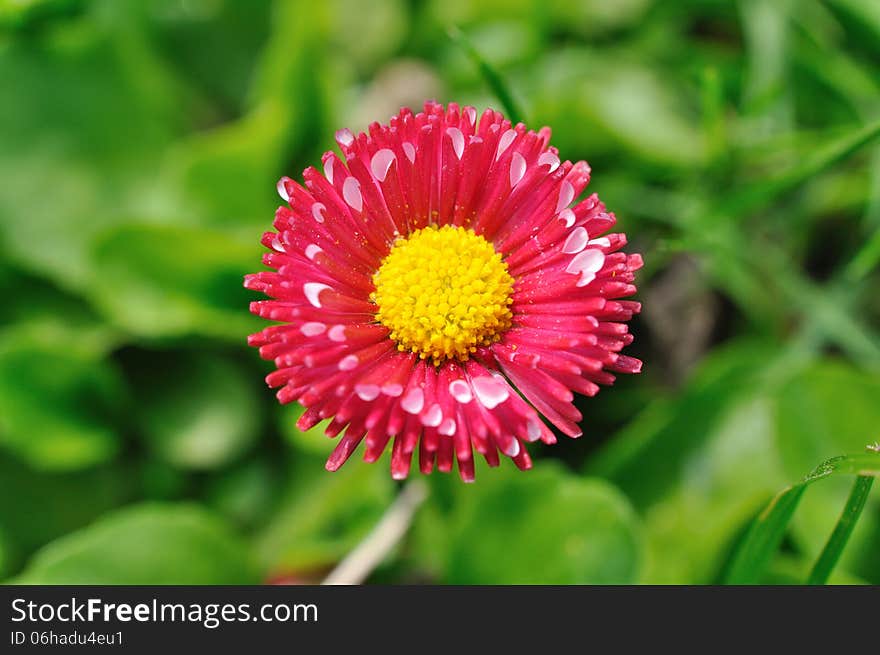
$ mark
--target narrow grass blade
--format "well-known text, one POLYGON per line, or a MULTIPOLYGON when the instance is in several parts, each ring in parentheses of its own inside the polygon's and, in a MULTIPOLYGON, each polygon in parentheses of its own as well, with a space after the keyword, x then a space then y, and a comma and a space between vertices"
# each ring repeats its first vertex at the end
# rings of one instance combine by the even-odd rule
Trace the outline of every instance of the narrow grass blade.
POLYGON ((724 99, 722 83, 717 68, 709 67, 703 69, 700 80, 702 127, 708 146, 710 164, 717 164, 727 151, 727 138, 724 111, 724 99))
POLYGON ((844 277, 848 283, 857 283, 866 277, 880 262, 880 228, 871 235, 847 266, 844 272, 844 277))
POLYGON ((739 585, 750 584, 758 584, 762 575, 785 535, 785 531, 806 488, 806 483, 800 483, 779 493, 750 527, 724 580, 725 584, 739 585))
POLYGON ((858 476, 855 482, 845 507, 826 545, 815 564, 807 580, 807 584, 814 585, 821 585, 826 583, 833 569, 837 563, 866 503, 867 498, 875 478, 868 476, 858 476))
MULTIPOLYGON (((784 537, 788 525, 807 487, 817 481, 833 475, 855 475, 872 479, 880 476, 880 453, 870 449, 866 453, 847 455, 833 458, 821 464, 808 474, 803 481, 780 492, 752 524, 733 556, 723 579, 724 584, 744 585, 760 583, 769 562, 784 537)), ((833 534, 829 543, 835 541, 833 548, 842 549, 849 535, 847 531, 839 545, 833 534)), ((830 565, 835 564, 839 551, 830 565)), ((853 524, 858 516, 858 512, 853 518, 853 524)))
POLYGON ((880 120, 875 120, 869 124, 850 133, 818 149, 816 154, 778 178, 759 183, 741 191, 719 206, 715 213, 727 216, 740 216, 754 211, 795 188, 847 158, 880 136, 880 120))
POLYGON ((498 99, 502 106, 508 119, 514 124, 524 121, 524 115, 515 101, 503 78, 482 56, 460 28, 454 26, 449 28, 448 33, 453 42, 460 46, 466 54, 477 67, 484 80, 498 99))

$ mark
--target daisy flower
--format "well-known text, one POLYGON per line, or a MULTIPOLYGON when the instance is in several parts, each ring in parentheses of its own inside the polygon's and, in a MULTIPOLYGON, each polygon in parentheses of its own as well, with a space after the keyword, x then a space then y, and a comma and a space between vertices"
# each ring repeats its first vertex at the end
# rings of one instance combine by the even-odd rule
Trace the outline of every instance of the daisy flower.
POLYGON ((248 339, 276 368, 266 379, 282 403, 297 401, 306 408, 297 424, 303 431, 329 418, 326 435, 340 438, 325 467, 336 471, 363 442, 365 461, 376 461, 390 445, 392 477, 407 478, 414 455, 422 472, 458 470, 465 482, 474 479, 474 450, 496 467, 502 453, 523 470, 532 465, 524 444, 538 440, 550 445, 557 440, 547 422, 569 437, 580 437, 581 412, 573 405, 574 393, 592 396, 618 373, 639 373, 642 362, 620 353, 633 340, 626 322, 641 309, 639 303, 621 299, 635 294, 634 273, 643 264, 640 255, 621 252, 626 235, 607 232, 616 222, 595 194, 575 203, 590 179, 588 163, 561 161, 546 127, 534 133, 521 124, 513 126, 499 112, 429 102, 419 114, 405 108, 386 125, 372 124, 366 133, 336 132, 343 159, 329 151, 322 158, 322 171, 310 166, 303 173, 304 185, 284 176, 276 188, 287 204, 276 211, 274 230, 263 235, 265 271, 245 276, 245 286, 270 297, 251 304, 251 312, 276 322, 248 339))

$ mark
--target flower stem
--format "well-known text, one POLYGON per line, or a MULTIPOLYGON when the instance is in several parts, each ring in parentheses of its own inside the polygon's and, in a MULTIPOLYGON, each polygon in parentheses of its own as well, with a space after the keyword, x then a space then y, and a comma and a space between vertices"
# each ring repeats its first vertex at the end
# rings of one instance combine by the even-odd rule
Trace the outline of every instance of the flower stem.
POLYGON ((362 583, 400 541, 406 533, 411 524, 416 511, 428 496, 426 486, 422 480, 414 480, 406 485, 396 499, 373 529, 330 573, 321 584, 328 585, 353 585, 362 583))

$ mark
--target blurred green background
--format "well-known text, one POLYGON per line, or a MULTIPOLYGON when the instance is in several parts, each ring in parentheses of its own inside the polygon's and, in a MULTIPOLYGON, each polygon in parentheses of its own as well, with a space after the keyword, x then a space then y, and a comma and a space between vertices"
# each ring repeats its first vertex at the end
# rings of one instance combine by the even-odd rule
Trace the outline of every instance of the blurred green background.
MULTIPOLYGON (((363 539, 398 494, 386 465, 351 461, 335 475, 322 470, 333 441, 296 430, 297 407, 279 407, 262 380, 271 367, 245 346, 245 336, 263 325, 248 314, 242 275, 260 269, 260 236, 274 218, 276 180, 317 162, 339 127, 359 128, 430 98, 500 108, 473 62, 446 34, 456 24, 507 82, 531 127, 550 125, 562 157, 592 163, 592 183, 648 264, 637 280, 644 313, 634 322, 632 354, 646 360, 645 372, 583 401, 584 438, 534 448, 534 471, 479 469, 475 486, 436 473, 406 538, 368 578, 373 582, 504 583, 717 583, 747 526, 774 494, 832 455, 861 451, 880 436, 880 143, 867 142, 880 111, 880 4, 873 0, 565 0, 276 0, 0 0, 0 580, 34 583, 247 583, 318 581, 363 539)), ((840 514, 852 479, 834 478, 809 489, 763 582, 801 581, 840 514)), ((832 581, 880 583, 880 504, 874 492, 832 581)))

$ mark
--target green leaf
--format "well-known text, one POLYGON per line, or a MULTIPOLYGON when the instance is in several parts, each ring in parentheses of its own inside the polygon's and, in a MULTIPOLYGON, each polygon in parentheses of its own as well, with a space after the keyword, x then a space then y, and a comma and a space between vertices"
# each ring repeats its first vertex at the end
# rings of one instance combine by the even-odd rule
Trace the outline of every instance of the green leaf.
POLYGON ((670 461, 669 466, 680 473, 677 483, 651 503, 644 512, 645 533, 649 551, 648 562, 641 581, 652 584, 682 583, 687 584, 703 584, 713 582, 722 566, 726 549, 766 500, 784 481, 774 455, 772 435, 773 421, 771 403, 760 393, 728 406, 706 436, 706 442, 680 461, 670 461))
POLYGON ((129 472, 121 466, 93 468, 86 470, 51 474, 33 469, 25 462, 0 453, 0 477, 5 493, 0 493, 0 525, 4 534, 10 572, 16 568, 35 550, 48 542, 85 525, 104 513, 122 504, 132 491, 129 472))
POLYGON ((253 226, 247 231, 256 242, 260 226, 269 229, 278 198, 274 183, 281 175, 281 162, 288 131, 291 127, 290 118, 279 103, 265 103, 241 119, 195 135, 177 144, 170 150, 165 163, 166 186, 176 189, 181 197, 180 205, 193 207, 200 225, 217 227, 225 229, 253 226))
POLYGON ((855 481, 849 498, 838 522, 819 558, 807 579, 807 583, 812 585, 825 584, 838 561, 866 504, 867 498, 875 478, 868 476, 858 476, 855 481))
POLYGON ((10 258, 36 274, 49 276, 65 289, 82 289, 90 280, 89 248, 95 235, 157 200, 152 185, 163 150, 180 130, 181 118, 188 115, 188 107, 171 86, 159 83, 143 57, 137 56, 131 37, 125 38, 119 24, 92 19, 63 21, 37 38, 11 39, 0 47, 0 88, 15 90, 9 101, 0 103, 0 178, 0 239, 10 258))
MULTIPOLYGON (((808 366, 786 381, 775 394, 776 440, 779 459, 788 480, 794 479, 818 461, 823 461, 841 452, 857 452, 863 447, 866 438, 874 434, 880 422, 880 407, 877 402, 880 392, 880 379, 840 360, 823 360, 808 366)), ((826 536, 832 529, 849 494, 850 482, 843 477, 826 481, 822 493, 807 495, 802 499, 791 526, 791 538, 807 558, 815 559, 823 548, 826 536)), ((876 512, 866 512, 856 528, 841 564, 855 573, 864 576, 871 567, 872 534, 880 525, 876 512)))
POLYGON ((64 292, 44 280, 27 275, 6 267, 0 262, 0 295, 4 300, 0 309, 0 334, 10 335, 14 333, 44 344, 66 343, 68 347, 86 356, 101 357, 111 352, 119 345, 120 333, 106 324, 84 300, 64 292))
POLYGON ((137 396, 137 419, 149 448, 176 466, 195 469, 212 469, 225 465, 239 457, 257 440, 261 425, 262 409, 250 372, 230 359, 216 355, 176 351, 168 353, 148 353, 136 371, 134 388, 137 396))
POLYGON ((16 331, 0 335, 0 446, 12 451, 35 467, 48 470, 73 470, 87 467, 106 461, 115 455, 119 447, 117 425, 125 397, 124 384, 113 365, 93 352, 81 351, 66 341, 75 338, 74 332, 48 332, 16 331), (58 340, 47 341, 46 336, 58 335, 58 340))
POLYGON ((642 542, 637 518, 624 496, 605 481, 574 476, 549 461, 543 461, 540 466, 526 474, 512 469, 484 471, 477 484, 459 491, 459 506, 448 525, 452 533, 445 583, 458 584, 625 584, 636 581, 641 562, 642 542))
POLYGON ((806 488, 813 483, 831 476, 839 475, 880 476, 880 453, 872 452, 833 458, 823 463, 806 476, 802 482, 782 490, 752 524, 733 556, 724 578, 725 584, 757 584, 761 581, 763 573, 785 534, 788 525, 806 488))
POLYGON ((876 433, 880 420, 880 379, 874 374, 863 371, 843 360, 819 360, 799 371, 782 385, 776 395, 776 429, 781 461, 790 480, 819 461, 823 461, 841 452, 856 452, 863 447, 866 439, 876 433))
POLYGON ((873 44, 876 53, 877 43, 877 39, 880 39, 880 7, 875 3, 858 0, 829 0, 831 6, 856 24, 870 36, 864 40, 865 44, 873 44))
POLYGON ((259 244, 255 238, 252 245, 244 245, 218 232, 203 229, 150 225, 131 225, 112 230, 98 241, 93 256, 95 276, 88 293, 98 308, 116 325, 135 335, 154 338, 197 334, 232 339, 241 342, 247 334, 259 328, 259 322, 248 314, 248 303, 254 295, 241 287, 244 274, 259 269, 259 244))
POLYGON ((731 566, 726 573, 724 580, 726 584, 757 584, 783 539, 789 522, 805 489, 804 485, 798 485, 779 494, 755 521, 739 548, 731 566))
POLYGON ((703 451, 732 407, 751 397, 760 381, 760 371, 774 353, 769 346, 756 342, 745 341, 728 345, 707 358, 688 384, 674 399, 660 397, 653 401, 595 455, 587 462, 585 470, 587 474, 608 478, 622 489, 638 507, 644 507, 660 499, 677 485, 692 465, 693 458, 703 451))
POLYGON ((224 584, 256 584, 261 578, 244 545, 223 522, 209 512, 191 505, 143 504, 124 509, 104 517, 93 525, 62 538, 45 547, 35 555, 26 569, 14 582, 21 584, 108 584, 145 585, 178 584, 191 585, 224 584))

